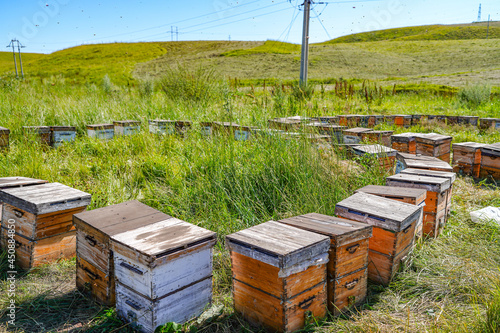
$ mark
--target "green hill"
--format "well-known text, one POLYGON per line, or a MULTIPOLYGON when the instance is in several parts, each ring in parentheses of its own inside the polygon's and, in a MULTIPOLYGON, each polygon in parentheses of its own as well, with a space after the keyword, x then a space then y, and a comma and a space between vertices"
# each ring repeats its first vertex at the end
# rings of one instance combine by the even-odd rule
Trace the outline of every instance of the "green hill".
POLYGON ((434 25, 407 27, 382 30, 361 33, 344 36, 325 42, 325 44, 340 43, 369 42, 391 40, 461 40, 478 39, 486 39, 487 34, 489 38, 496 39, 500 38, 500 21, 490 22, 489 31, 488 32, 487 22, 483 22, 467 24, 451 25, 434 25))

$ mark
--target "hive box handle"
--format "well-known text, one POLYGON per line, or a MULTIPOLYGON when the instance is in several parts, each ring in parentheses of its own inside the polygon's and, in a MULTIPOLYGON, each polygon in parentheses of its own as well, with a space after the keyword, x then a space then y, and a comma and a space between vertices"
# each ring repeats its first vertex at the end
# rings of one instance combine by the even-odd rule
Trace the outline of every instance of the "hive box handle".
POLYGON ((347 250, 350 254, 354 254, 359 247, 361 245, 357 244, 354 244, 356 245, 353 245, 349 247, 346 248, 346 252, 347 250))
POLYGON ((358 279, 356 279, 352 281, 345 284, 345 288, 349 290, 351 290, 357 285, 358 281, 358 279))
POLYGON ((17 218, 21 218, 24 214, 24 212, 20 210, 16 209, 13 209, 14 213, 17 218))
POLYGON ((121 262, 120 265, 121 266, 135 273, 142 275, 144 275, 144 272, 124 262, 121 262))
POLYGON ((314 300, 316 296, 313 296, 299 303, 299 307, 302 309, 307 309, 312 305, 313 301, 314 300))

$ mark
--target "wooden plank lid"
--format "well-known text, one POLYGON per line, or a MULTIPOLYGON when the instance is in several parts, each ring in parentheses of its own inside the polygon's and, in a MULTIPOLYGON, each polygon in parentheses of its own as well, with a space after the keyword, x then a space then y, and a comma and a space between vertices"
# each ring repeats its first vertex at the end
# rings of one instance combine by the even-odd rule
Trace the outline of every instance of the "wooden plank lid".
POLYGON ((359 127, 354 127, 356 128, 347 129, 343 131, 344 133, 351 134, 355 134, 360 133, 367 132, 371 131, 371 129, 359 127))
POLYGON ((173 217, 146 205, 136 200, 126 202, 84 212, 73 215, 73 221, 75 225, 84 224, 93 228, 109 236, 113 236, 124 232, 137 229, 140 227, 166 220, 173 217))
POLYGON ((411 154, 398 152, 395 158, 404 164, 405 168, 428 169, 430 168, 448 172, 452 172, 453 168, 448 163, 441 160, 435 157, 419 155, 415 155, 411 154))
POLYGON ((396 232, 402 231, 407 228, 410 224, 419 218, 422 213, 422 207, 393 200, 382 197, 360 192, 353 195, 336 204, 335 213, 340 216, 356 218, 356 220, 368 223, 377 227, 396 232))
POLYGON ((473 142, 463 142, 461 143, 454 143, 453 142, 452 147, 454 150, 458 150, 458 149, 467 151, 474 152, 482 147, 486 146, 486 144, 473 142))
POLYGON ((302 271, 315 264, 325 264, 328 260, 328 252, 330 245, 330 238, 326 236, 304 230, 274 221, 270 221, 252 227, 226 236, 226 244, 230 250, 280 268, 281 271, 280 276, 288 276, 297 270, 302 271))
POLYGON ((360 192, 391 198, 398 199, 409 198, 414 199, 416 202, 424 200, 426 197, 426 190, 417 188, 406 188, 391 186, 372 185, 368 185, 355 191, 356 194, 360 192))
POLYGON ((148 123, 151 124, 174 124, 177 122, 174 120, 169 120, 159 119, 155 119, 153 120, 148 120, 148 123))
POLYGON ((154 223, 136 228, 111 236, 112 242, 117 242, 125 246, 134 250, 147 257, 152 261, 155 259, 187 249, 203 243, 215 243, 216 233, 176 218, 170 217, 170 218, 154 223))
POLYGON ((446 178, 450 180, 451 184, 453 184, 456 179, 456 173, 452 172, 439 171, 429 170, 419 169, 409 168, 401 171, 402 174, 409 174, 422 176, 446 178))
POLYGON ((34 214, 43 214, 90 205, 92 195, 59 183, 47 183, 34 186, 3 189, 0 193, 0 200, 15 207, 34 214))
POLYGON ((74 126, 50 126, 51 131, 76 131, 76 127, 74 126))
POLYGON ((367 154, 371 154, 379 156, 396 156, 397 152, 396 150, 388 147, 377 144, 373 144, 375 145, 358 145, 352 146, 352 148, 356 154, 360 155, 367 154))
POLYGON ((451 181, 447 178, 432 177, 426 176, 422 176, 410 174, 404 174, 400 173, 400 174, 390 176, 386 178, 386 184, 389 185, 405 187, 424 188, 430 191, 440 193, 447 190, 451 187, 451 181))
POLYGON ((111 129, 115 126, 112 124, 106 123, 108 124, 90 124, 86 125, 86 128, 92 130, 96 130, 111 129))
POLYGON ((451 141, 453 138, 450 136, 441 135, 436 133, 420 133, 416 135, 416 141, 421 143, 434 144, 439 144, 443 143, 447 141, 451 141))
POLYGON ((418 133, 407 132, 407 133, 396 134, 391 136, 392 143, 393 142, 407 142, 414 141, 415 139, 415 137, 418 133))
POLYGON ((495 144, 486 145, 482 147, 481 148, 481 152, 484 154, 490 154, 496 156, 498 156, 500 153, 500 143, 493 143, 495 144))
POLYGON ((349 220, 331 216, 314 213, 310 213, 308 214, 302 215, 280 220, 279 222, 295 227, 328 236, 335 240, 336 246, 342 246, 344 241, 353 242, 351 235, 356 234, 356 240, 368 238, 372 237, 372 226, 365 223, 349 220))
POLYGON ((4 178, 0 178, 0 189, 5 189, 15 187, 20 187, 33 185, 44 184, 48 182, 49 181, 44 180, 22 177, 2 177, 4 178))
POLYGON ((10 133, 10 129, 3 127, 0 126, 0 133, 8 134, 10 133))

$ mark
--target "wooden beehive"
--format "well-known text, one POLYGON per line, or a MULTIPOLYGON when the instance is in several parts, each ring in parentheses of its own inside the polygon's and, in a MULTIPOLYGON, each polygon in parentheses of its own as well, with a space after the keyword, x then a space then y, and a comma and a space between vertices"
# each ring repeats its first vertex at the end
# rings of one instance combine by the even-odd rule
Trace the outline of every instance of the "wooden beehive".
POLYGON ((114 135, 114 125, 112 124, 94 124, 90 125, 86 125, 87 131, 87 136, 103 140, 108 140, 113 139, 114 135))
POLYGON ((442 123, 442 124, 446 124, 447 120, 447 116, 445 115, 437 115, 436 117, 436 121, 442 123))
POLYGON ((455 116, 450 115, 446 116, 446 121, 447 125, 457 125, 458 123, 458 116, 455 116))
POLYGON ((113 235, 110 242, 114 264, 116 300, 116 309, 120 317, 136 326, 142 332, 154 332, 157 327, 168 322, 175 322, 181 324, 201 314, 212 298, 212 267, 213 247, 216 241, 216 233, 169 216, 166 219, 113 235))
POLYGON ((188 131, 192 128, 192 121, 178 120, 175 122, 175 129, 177 134, 183 137, 184 136, 186 135, 188 131))
POLYGON ((375 131, 371 130, 373 131, 365 132, 361 133, 362 141, 375 143, 379 143, 387 147, 391 147, 391 136, 393 135, 393 131, 375 131))
POLYGON ((2 127, 0 127, 0 150, 3 149, 5 149, 9 147, 9 143, 10 129, 2 127))
MULTIPOLYGON (((72 215, 85 210, 91 199, 89 194, 58 183, 48 183, 34 186, 9 188, 0 190, 0 199, 3 203, 2 213, 3 225, 7 222, 14 225, 12 236, 16 243, 16 262, 22 269, 28 269, 63 258, 69 258, 75 255, 75 230, 72 223, 72 215)), ((8 237, 7 232, 2 232, 2 241, 6 242, 8 237)))
POLYGON ((448 195, 451 184, 450 180, 446 178, 423 176, 408 174, 397 174, 386 178, 386 185, 407 188, 418 188, 427 190, 423 219, 423 235, 429 237, 437 237, 445 224, 448 201, 448 195))
POLYGON ((500 143, 494 143, 496 144, 487 145, 481 148, 481 165, 480 169, 479 176, 483 178, 490 178, 496 180, 500 179, 500 143))
MULTIPOLYGON (((425 204, 426 194, 426 190, 422 189, 410 188, 405 188, 389 186, 368 185, 364 187, 355 191, 355 193, 361 192, 379 196, 423 207, 425 204)), ((422 231, 423 213, 417 224, 415 229, 415 233, 418 237, 422 237, 422 231)))
POLYGON ((330 240, 329 261, 327 265, 327 272, 328 308, 331 313, 337 314, 350 307, 360 305, 366 297, 367 287, 368 247, 369 239, 372 235, 372 228, 369 224, 313 213, 280 220, 279 222, 295 227, 328 236, 330 240))
POLYGON ((288 131, 291 130, 298 130, 301 126, 304 123, 308 123, 310 119, 298 116, 293 117, 281 118, 276 118, 268 120, 269 129, 270 128, 284 130, 288 131))
POLYGON ((338 116, 318 116, 320 117, 316 117, 315 120, 321 123, 326 124, 338 124, 338 116))
POLYGON ((326 287, 328 254, 330 243, 329 237, 303 230, 273 221, 264 223, 226 236, 226 244, 230 251, 232 267, 232 281, 233 299, 235 311, 254 324, 263 326, 271 331, 288 332, 293 332, 304 327, 306 311, 310 313, 317 318, 325 317, 327 310, 327 291, 326 287))
POLYGON ((114 128, 114 134, 118 136, 123 136, 134 135, 139 133, 141 128, 140 127, 141 124, 140 121, 128 120, 125 120, 121 121, 115 121, 113 122, 114 128))
POLYGON ((251 138, 252 128, 247 126, 236 126, 234 130, 234 137, 236 141, 246 141, 250 139, 251 138))
POLYGON ((399 127, 410 127, 412 123, 412 116, 410 115, 394 115, 394 124, 399 127))
POLYGON ((50 127, 51 131, 51 138, 52 146, 55 147, 59 147, 65 143, 72 142, 76 139, 76 127, 72 126, 52 126, 50 127))
POLYGON ((369 125, 369 120, 370 116, 368 115, 359 115, 359 126, 362 127, 368 127, 369 125))
POLYGON ((457 123, 460 125, 470 126, 477 127, 479 118, 478 116, 458 116, 457 119, 457 123))
POLYGON ((211 137, 214 133, 214 123, 212 122, 200 122, 200 131, 203 136, 211 137))
POLYGON ((457 143, 452 145, 453 153, 453 157, 452 161, 453 171, 462 175, 466 175, 471 176, 478 178, 481 164, 481 147, 485 146, 485 144, 478 143, 472 142, 465 142, 463 143, 457 143))
POLYGON ((421 155, 435 157, 440 159, 448 163, 450 162, 450 156, 452 137, 438 134, 434 133, 429 133, 427 134, 420 134, 416 135, 416 153, 421 155))
POLYGON ((373 235, 369 242, 369 255, 368 276, 370 280, 386 285, 390 283, 401 263, 401 260, 405 258, 411 250, 413 246, 416 227, 422 215, 422 207, 414 205, 396 201, 382 197, 360 192, 336 204, 335 210, 335 214, 340 217, 357 221, 367 223, 373 226, 373 235))
POLYGON ((395 115, 385 115, 384 118, 384 122, 389 125, 394 125, 395 123, 395 115))
POLYGON ((396 174, 407 168, 430 170, 449 172, 453 172, 453 168, 446 162, 434 157, 402 153, 398 152, 396 156, 396 174))
POLYGON ((113 254, 110 247, 110 237, 128 231, 168 219, 169 216, 137 201, 126 202, 73 215, 73 222, 76 228, 76 286, 80 291, 89 293, 93 299, 104 305, 111 306, 115 305, 115 282, 114 277, 113 254))
POLYGON ((452 197, 453 185, 456 179, 456 172, 449 172, 430 170, 407 168, 400 173, 404 174, 408 174, 420 176, 433 177, 444 178, 450 180, 450 187, 447 192, 447 199, 446 197, 447 203, 446 207, 445 224, 447 221, 450 213, 452 201, 452 197))
MULTIPOLYGON (((22 177, 2 177, 4 178, 0 178, 0 191, 4 189, 20 187, 24 187, 36 185, 48 183, 46 182, 48 181, 44 180, 37 179, 22 177)), ((0 225, 1 227, 2 217, 2 206, 3 204, 0 200, 0 225)), ((2 232, 0 228, 0 233, 2 232)))
POLYGON ((348 126, 346 127, 352 128, 360 126, 360 115, 339 115, 339 125, 344 126, 348 126))
POLYGON ((354 127, 356 128, 352 128, 343 130, 343 142, 346 144, 359 144, 362 140, 361 133, 371 131, 371 129, 359 127, 354 127))
POLYGON ((343 141, 343 130, 347 129, 347 127, 345 126, 336 125, 332 124, 316 123, 311 123, 306 125, 309 128, 316 130, 319 134, 332 136, 331 137, 337 142, 335 143, 342 143, 343 141))
POLYGON ((392 135, 391 138, 392 148, 398 151, 399 152, 412 154, 416 154, 416 141, 415 137, 416 133, 402 133, 400 134, 392 135))
POLYGON ((368 118, 368 127, 372 128, 379 124, 383 123, 384 119, 384 116, 380 115, 370 115, 368 118))
POLYGON ((427 122, 437 122, 437 117, 439 116, 435 115, 427 115, 427 122))
POLYGON ((168 120, 157 119, 153 120, 149 120, 148 122, 149 128, 149 132, 153 134, 157 134, 172 135, 176 133, 176 121, 174 120, 168 120))
POLYGON ((500 118, 479 118, 479 128, 483 130, 491 129, 500 130, 500 118))
POLYGON ((424 116, 419 114, 414 114, 410 117, 412 117, 411 123, 413 127, 414 126, 418 125, 423 121, 424 117, 424 116))
POLYGON ((236 129, 242 127, 238 124, 233 122, 222 122, 217 121, 213 122, 213 128, 214 134, 221 135, 225 135, 234 137, 236 129))
POLYGON ((364 157, 369 158, 373 158, 377 159, 381 168, 387 171, 390 171, 394 168, 397 151, 391 148, 377 144, 373 145, 357 145, 350 147, 356 156, 364 157))
POLYGON ((25 134, 29 135, 32 139, 33 140, 45 145, 50 146, 51 144, 51 134, 50 127, 48 126, 23 126, 23 130, 25 134))

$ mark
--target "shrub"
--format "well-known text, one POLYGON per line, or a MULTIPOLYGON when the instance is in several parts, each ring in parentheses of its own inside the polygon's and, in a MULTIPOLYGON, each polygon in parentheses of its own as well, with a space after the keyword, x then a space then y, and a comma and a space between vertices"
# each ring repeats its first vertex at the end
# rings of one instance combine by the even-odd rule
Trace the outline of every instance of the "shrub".
POLYGON ((459 101, 466 105, 467 107, 472 108, 476 108, 481 105, 486 103, 490 100, 491 90, 491 86, 484 84, 483 85, 479 84, 472 85, 468 85, 461 89, 458 93, 458 97, 459 101))

